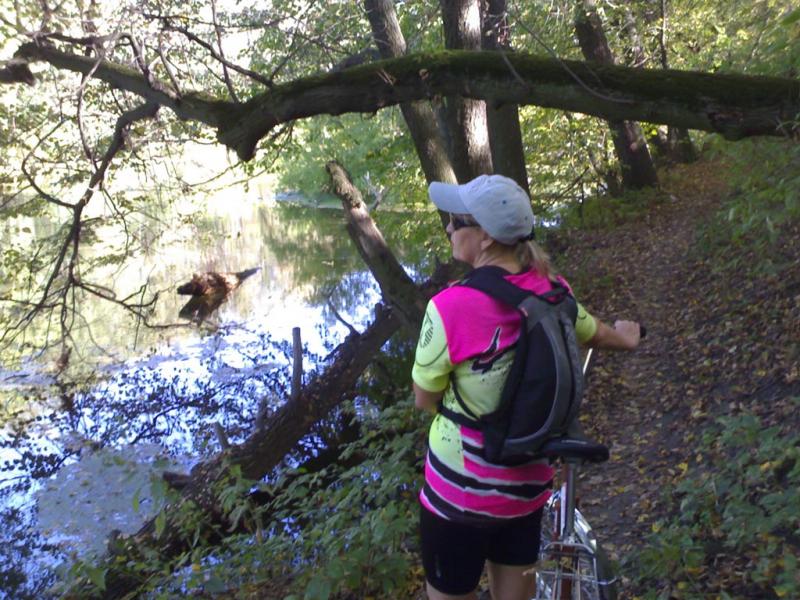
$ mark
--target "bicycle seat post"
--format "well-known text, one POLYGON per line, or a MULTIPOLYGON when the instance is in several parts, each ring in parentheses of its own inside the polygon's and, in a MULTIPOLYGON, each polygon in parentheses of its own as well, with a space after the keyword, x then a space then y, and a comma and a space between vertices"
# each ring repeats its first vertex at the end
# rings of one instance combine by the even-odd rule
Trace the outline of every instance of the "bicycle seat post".
POLYGON ((561 499, 562 511, 563 535, 564 539, 570 539, 574 534, 574 515, 576 503, 576 491, 575 486, 578 461, 574 459, 564 459, 563 466, 563 472, 562 497, 561 499))

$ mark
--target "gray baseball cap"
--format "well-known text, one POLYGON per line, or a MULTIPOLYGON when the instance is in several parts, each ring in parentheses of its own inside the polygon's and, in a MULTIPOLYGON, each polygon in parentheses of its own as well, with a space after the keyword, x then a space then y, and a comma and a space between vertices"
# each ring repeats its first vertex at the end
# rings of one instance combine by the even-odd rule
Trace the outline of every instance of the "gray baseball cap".
POLYGON ((471 215, 480 226, 494 239, 504 244, 513 245, 523 239, 531 239, 533 228, 533 213, 528 195, 513 179, 500 175, 482 175, 462 185, 437 182, 431 182, 428 190, 430 198, 439 209, 451 213, 471 215))

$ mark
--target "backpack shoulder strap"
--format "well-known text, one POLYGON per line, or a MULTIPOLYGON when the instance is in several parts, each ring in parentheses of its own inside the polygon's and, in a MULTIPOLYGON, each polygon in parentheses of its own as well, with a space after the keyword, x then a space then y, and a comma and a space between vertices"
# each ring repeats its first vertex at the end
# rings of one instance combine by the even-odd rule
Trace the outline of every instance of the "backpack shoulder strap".
POLYGON ((537 294, 514 285, 503 276, 509 273, 500 267, 490 265, 475 269, 457 284, 477 289, 495 299, 520 309, 524 301, 531 296, 543 300, 553 300, 558 301, 564 297, 570 295, 569 291, 558 281, 553 281, 551 290, 543 294, 537 294))
POLYGON ((496 266, 485 266, 472 270, 459 284, 476 289, 495 299, 515 307, 519 306, 532 292, 518 287, 506 280, 504 275, 509 274, 506 270, 496 266))

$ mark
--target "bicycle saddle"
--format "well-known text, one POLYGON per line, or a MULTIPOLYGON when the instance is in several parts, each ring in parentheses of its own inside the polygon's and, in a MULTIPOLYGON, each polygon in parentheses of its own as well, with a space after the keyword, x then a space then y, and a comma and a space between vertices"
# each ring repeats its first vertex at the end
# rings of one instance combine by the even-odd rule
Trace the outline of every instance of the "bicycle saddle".
POLYGON ((576 459, 585 462, 599 463, 607 461, 609 457, 609 449, 604 445, 585 438, 561 437, 549 440, 543 444, 540 450, 541 454, 548 458, 576 459))

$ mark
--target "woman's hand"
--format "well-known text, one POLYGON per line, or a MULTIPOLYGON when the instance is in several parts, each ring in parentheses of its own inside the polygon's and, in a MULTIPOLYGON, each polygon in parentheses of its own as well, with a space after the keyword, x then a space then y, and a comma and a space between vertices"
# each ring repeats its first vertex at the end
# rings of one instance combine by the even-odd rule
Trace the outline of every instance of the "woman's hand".
POLYGON ((598 320, 597 323, 597 330, 593 338, 587 344, 589 347, 601 349, 620 350, 633 350, 638 346, 641 336, 641 328, 639 323, 632 321, 620 320, 616 321, 613 328, 598 320))
POLYGON ((614 326, 614 330, 620 337, 625 347, 619 349, 630 350, 636 349, 641 339, 641 327, 638 322, 623 320, 616 320, 614 326))

